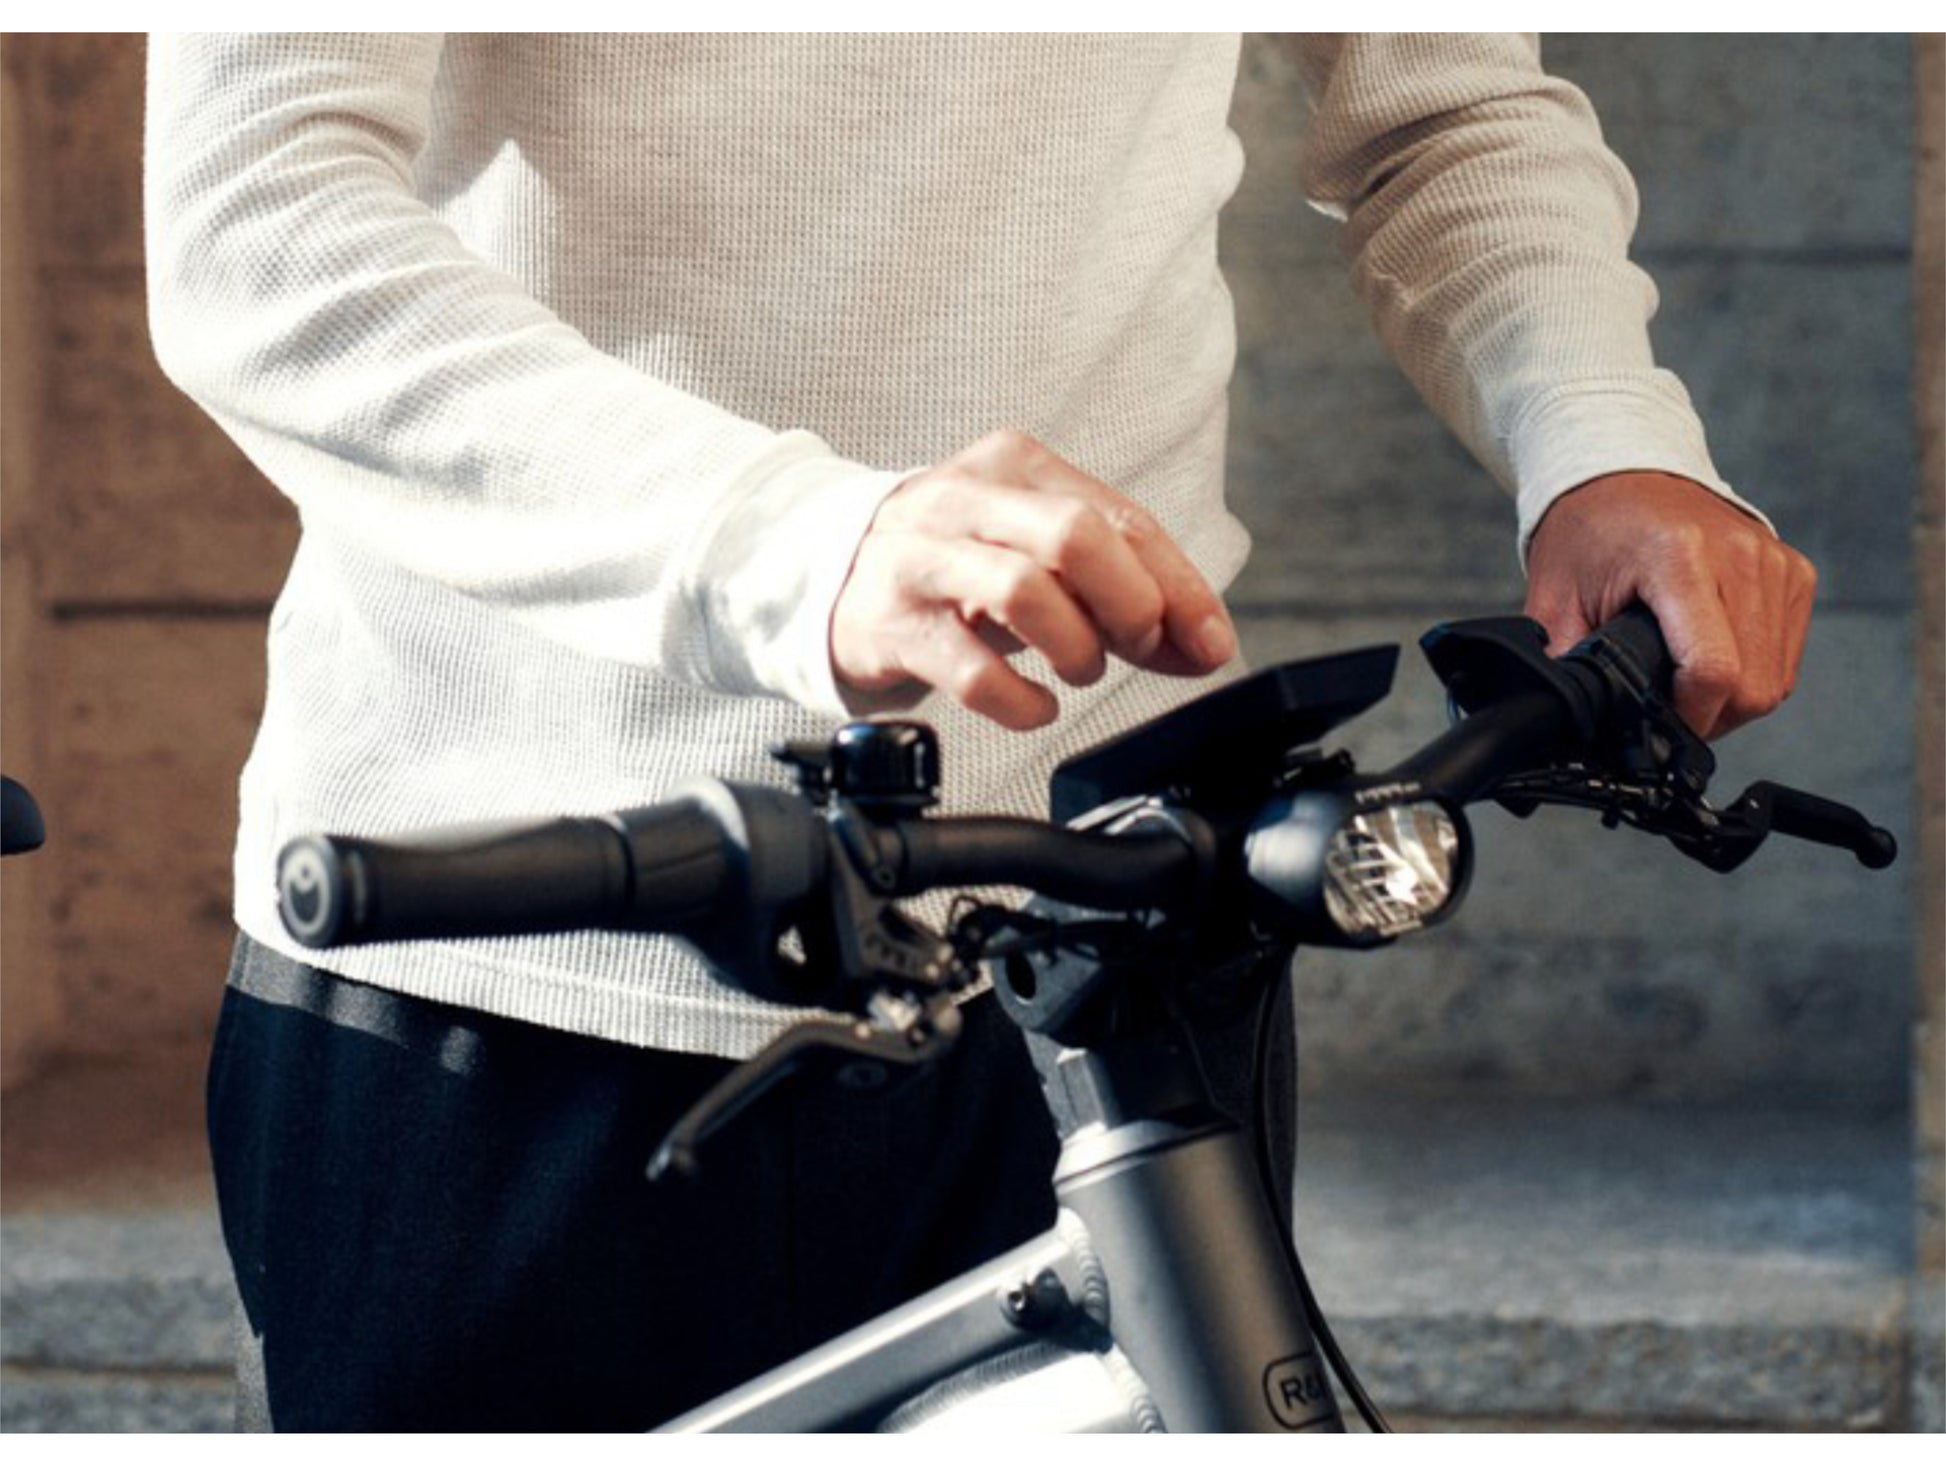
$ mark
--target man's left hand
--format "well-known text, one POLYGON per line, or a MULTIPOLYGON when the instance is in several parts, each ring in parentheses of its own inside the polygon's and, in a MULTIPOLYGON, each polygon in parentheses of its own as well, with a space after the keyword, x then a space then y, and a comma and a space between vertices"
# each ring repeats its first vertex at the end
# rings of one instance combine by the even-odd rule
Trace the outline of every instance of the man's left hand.
POLYGON ((1659 472, 1628 472, 1595 478, 1557 499, 1544 515, 1528 549, 1529 586, 1525 611, 1548 630, 1552 652, 1563 652, 1637 599, 1647 604, 1657 616, 1677 667, 1674 686, 1675 708, 1692 728, 1712 739, 1768 713, 1789 696, 1797 679, 1816 588, 1816 571, 1806 558, 1773 536, 1763 524, 1696 482, 1659 472))

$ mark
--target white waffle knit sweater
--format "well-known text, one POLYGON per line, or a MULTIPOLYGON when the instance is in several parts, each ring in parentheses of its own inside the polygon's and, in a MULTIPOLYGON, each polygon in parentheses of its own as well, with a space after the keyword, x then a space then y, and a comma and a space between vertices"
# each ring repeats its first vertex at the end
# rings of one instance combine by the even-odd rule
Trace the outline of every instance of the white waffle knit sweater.
MULTIPOLYGON (((843 713, 826 650, 831 605, 876 506, 902 476, 1003 425, 1025 430, 1147 505, 1219 587, 1235 576, 1248 546, 1220 491, 1233 320, 1216 257, 1217 218, 1243 163, 1226 121, 1238 54, 1233 36, 156 36, 150 50, 147 204, 152 328, 160 360, 301 510, 303 541, 271 621, 266 717, 242 781, 235 915, 253 937, 356 980, 635 1044, 743 1056, 791 1017, 723 989, 678 944, 601 934, 306 954, 283 935, 272 902, 275 849, 307 831, 359 833, 640 805, 693 774, 776 779, 765 744, 821 731, 843 713)), ((1543 75, 1526 38, 1315 37, 1301 49, 1315 99, 1303 189, 1345 223, 1356 279, 1388 344, 1431 403, 1517 496, 1523 538, 1557 494, 1609 469, 1668 469, 1723 491, 1683 391, 1649 356, 1653 288, 1625 259, 1635 196, 1578 92, 1543 75)), ((1117 670, 1088 691, 1065 690, 1057 729, 1021 738, 982 725, 935 696, 951 809, 1043 812, 1047 771, 1064 753, 1208 687, 1117 670)))

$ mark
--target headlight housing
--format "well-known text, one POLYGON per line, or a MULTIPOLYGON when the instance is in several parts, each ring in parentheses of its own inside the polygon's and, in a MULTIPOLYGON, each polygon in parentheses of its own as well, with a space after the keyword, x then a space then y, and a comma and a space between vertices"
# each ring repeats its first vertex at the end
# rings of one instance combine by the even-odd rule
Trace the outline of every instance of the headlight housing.
POLYGON ((1293 792, 1264 809, 1245 837, 1245 861, 1252 886, 1251 911, 1268 930, 1303 942, 1363 946, 1382 943, 1442 919, 1458 905, 1470 874, 1471 842, 1466 820, 1460 810, 1412 785, 1353 785, 1293 792))
POLYGON ((1327 913, 1340 930, 1350 936, 1373 934, 1390 937, 1416 930, 1446 909, 1458 890, 1464 869, 1461 824, 1437 801, 1417 801, 1391 804, 1350 816, 1329 838, 1324 857, 1324 900, 1327 913))

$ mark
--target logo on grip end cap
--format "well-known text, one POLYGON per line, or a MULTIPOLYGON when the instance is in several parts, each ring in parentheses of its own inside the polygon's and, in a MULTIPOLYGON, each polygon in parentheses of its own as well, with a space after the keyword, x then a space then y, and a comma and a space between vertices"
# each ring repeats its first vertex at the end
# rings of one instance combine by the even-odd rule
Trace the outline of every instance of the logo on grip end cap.
POLYGON ((1334 1418, 1329 1382, 1313 1349, 1273 1362, 1263 1375, 1263 1392, 1270 1413, 1279 1425, 1290 1430, 1300 1430, 1330 1423, 1334 1418))
POLYGON ((303 843, 288 849, 279 863, 279 902, 282 919, 293 936, 305 942, 327 933, 336 920, 332 881, 323 851, 313 844, 303 843))

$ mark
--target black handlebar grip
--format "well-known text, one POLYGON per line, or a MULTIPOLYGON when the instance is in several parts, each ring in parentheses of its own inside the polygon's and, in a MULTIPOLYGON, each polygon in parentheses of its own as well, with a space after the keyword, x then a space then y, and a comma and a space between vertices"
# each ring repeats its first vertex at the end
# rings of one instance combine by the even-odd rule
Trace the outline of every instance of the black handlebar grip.
POLYGON ((909 823, 898 831, 893 885, 901 896, 934 889, 989 885, 1016 885, 1077 906, 1099 909, 1175 907, 1197 891, 1200 865, 1193 828, 1203 826, 1200 818, 1183 817, 1157 821, 1145 833, 1110 837, 1006 817, 942 819, 909 823))
POLYGON ((421 840, 386 842, 328 836, 302 838, 285 847, 278 861, 279 912, 291 936, 306 947, 327 948, 382 941, 543 933, 593 927, 671 930, 713 912, 729 872, 720 826, 703 807, 687 801, 602 817, 561 819, 519 827, 453 831, 421 840))
POLYGON ((1652 689, 1665 704, 1671 699, 1675 664, 1662 631, 1652 611, 1644 604, 1637 602, 1606 622, 1571 653, 1592 654, 1594 641, 1599 640, 1625 658, 1640 687, 1652 689))
POLYGON ((44 845, 46 833, 42 812, 28 788, 10 777, 0 776, 0 855, 12 855, 33 851, 44 845))

